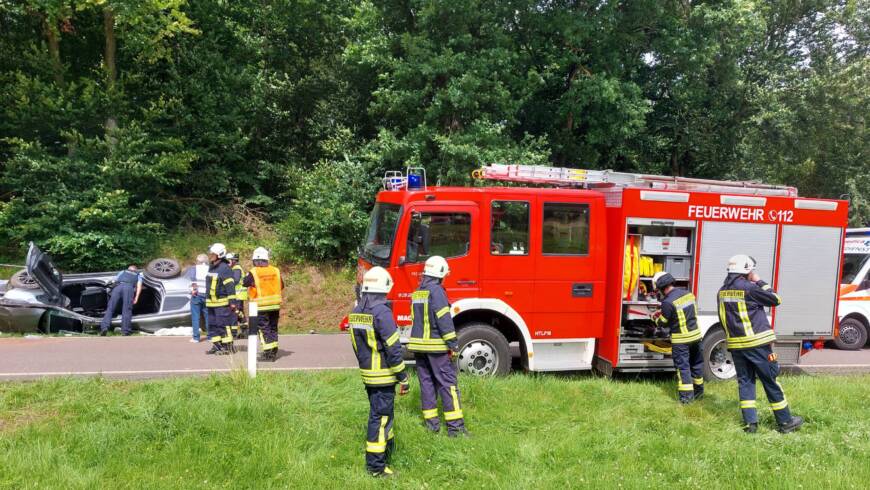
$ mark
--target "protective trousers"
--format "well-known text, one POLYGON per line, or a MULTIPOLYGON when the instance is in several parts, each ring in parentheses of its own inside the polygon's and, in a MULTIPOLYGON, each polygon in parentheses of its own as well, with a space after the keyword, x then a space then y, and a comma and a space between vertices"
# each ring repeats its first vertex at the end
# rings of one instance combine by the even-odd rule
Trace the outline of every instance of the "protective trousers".
POLYGON ((394 445, 393 423, 394 415, 395 387, 391 386, 376 386, 366 387, 370 408, 367 429, 366 458, 366 465, 368 472, 379 473, 388 465, 394 445))
POLYGON ((761 346, 731 351, 737 373, 738 387, 741 410, 745 424, 753 424, 758 422, 756 406, 756 376, 761 381, 777 423, 781 425, 790 422, 792 418, 782 387, 776 380, 779 373, 779 366, 773 355, 771 344, 761 346))
POLYGON ((687 344, 672 344, 672 356, 678 379, 678 394, 681 402, 689 402, 696 398, 700 398, 704 392, 703 365, 704 367, 703 352, 703 345, 701 341, 687 344))
POLYGON ((231 311, 228 306, 222 306, 218 307, 211 307, 207 308, 208 314, 208 333, 209 339, 218 350, 232 350, 233 344, 233 338, 231 330, 231 326, 235 318, 235 313, 231 311))
POLYGON ((277 353, 278 347, 278 329, 279 311, 267 311, 265 312, 260 312, 257 317, 257 324, 259 331, 259 336, 262 350, 265 354, 272 352, 277 353))
POLYGON ((438 416, 437 401, 440 394, 444 415, 449 435, 464 430, 464 420, 460 400, 460 395, 457 385, 457 369, 447 353, 427 354, 415 353, 416 363, 416 369, 420 385, 422 415, 428 429, 436 432, 440 430, 440 421, 438 416))
POLYGON ((122 326, 122 333, 127 334, 132 333, 132 319, 133 301, 135 290, 133 284, 120 283, 112 290, 109 302, 100 326, 101 332, 107 332, 111 326, 111 321, 117 309, 119 303, 121 304, 122 326))
POLYGON ((237 300, 231 300, 230 304, 236 307, 236 311, 234 313, 234 318, 232 323, 230 326, 233 333, 234 337, 238 338, 240 329, 240 325, 244 322, 244 308, 243 301, 237 300))

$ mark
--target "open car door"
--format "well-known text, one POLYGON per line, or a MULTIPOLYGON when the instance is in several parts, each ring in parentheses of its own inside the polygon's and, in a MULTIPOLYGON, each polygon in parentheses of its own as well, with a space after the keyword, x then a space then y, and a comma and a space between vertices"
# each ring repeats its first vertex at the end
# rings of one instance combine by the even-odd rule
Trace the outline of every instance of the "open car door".
POLYGON ((61 273, 54 265, 50 256, 43 252, 31 241, 26 258, 26 269, 29 276, 38 283, 42 289, 46 294, 45 298, 39 298, 47 303, 60 304, 63 297, 61 291, 63 281, 63 277, 61 273))

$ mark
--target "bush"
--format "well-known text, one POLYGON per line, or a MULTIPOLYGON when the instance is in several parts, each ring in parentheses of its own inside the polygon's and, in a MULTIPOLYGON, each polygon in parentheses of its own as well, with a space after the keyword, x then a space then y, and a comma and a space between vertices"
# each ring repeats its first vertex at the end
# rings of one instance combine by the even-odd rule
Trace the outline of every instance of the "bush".
POLYGON ((6 241, 23 247, 31 240, 53 256, 60 267, 78 271, 104 270, 121 268, 131 262, 143 263, 148 259, 163 227, 151 217, 160 215, 160 208, 154 203, 162 186, 175 183, 178 175, 186 169, 191 157, 183 151, 173 151, 176 141, 152 142, 145 133, 134 128, 128 131, 118 131, 111 142, 100 139, 86 139, 74 134, 69 135, 68 152, 64 155, 54 155, 39 144, 12 140, 13 155, 3 172, 3 184, 12 197, 0 206, 0 233, 6 241))
POLYGON ((294 205, 288 216, 279 226, 280 242, 278 253, 285 260, 309 259, 314 260, 348 260, 352 259, 365 231, 368 221, 368 213, 377 191, 379 180, 370 177, 362 164, 347 160, 319 162, 311 171, 300 172, 294 205))

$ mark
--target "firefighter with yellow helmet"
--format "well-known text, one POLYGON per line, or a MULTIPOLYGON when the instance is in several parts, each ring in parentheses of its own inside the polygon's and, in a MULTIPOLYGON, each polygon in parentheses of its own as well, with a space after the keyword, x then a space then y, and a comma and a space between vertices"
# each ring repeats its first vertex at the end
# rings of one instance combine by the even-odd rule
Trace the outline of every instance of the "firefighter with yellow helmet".
POLYGON ((366 468, 373 476, 388 477, 394 474, 389 465, 390 457, 394 447, 393 423, 394 419, 395 385, 400 385, 399 395, 406 395, 410 389, 409 378, 405 370, 399 333, 389 304, 386 297, 393 286, 393 281, 389 273, 381 267, 374 267, 364 274, 358 303, 348 319, 351 340, 368 397, 370 406, 367 428, 366 451, 366 468))
POLYGON ((258 360, 273 362, 278 358, 278 325, 284 285, 279 269, 269 264, 269 251, 262 247, 258 247, 254 251, 252 257, 253 266, 243 280, 242 285, 247 288, 247 298, 249 302, 256 305, 256 319, 249 318, 250 324, 258 329, 262 352, 258 360))

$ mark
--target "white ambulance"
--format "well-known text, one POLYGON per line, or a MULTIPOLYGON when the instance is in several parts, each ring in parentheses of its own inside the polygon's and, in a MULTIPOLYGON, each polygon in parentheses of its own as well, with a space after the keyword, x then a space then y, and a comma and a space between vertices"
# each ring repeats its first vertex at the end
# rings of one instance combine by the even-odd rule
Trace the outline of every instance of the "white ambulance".
POLYGON ((844 257, 841 280, 839 303, 839 333, 833 341, 839 349, 852 350, 862 349, 868 342, 868 333, 870 333, 870 228, 855 228, 847 230, 844 246, 844 257))

